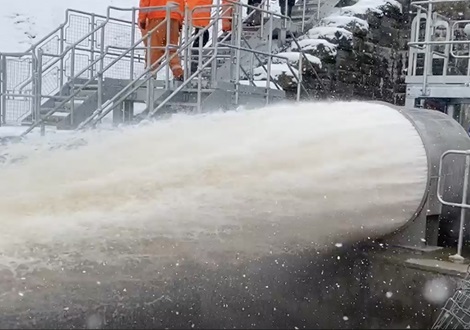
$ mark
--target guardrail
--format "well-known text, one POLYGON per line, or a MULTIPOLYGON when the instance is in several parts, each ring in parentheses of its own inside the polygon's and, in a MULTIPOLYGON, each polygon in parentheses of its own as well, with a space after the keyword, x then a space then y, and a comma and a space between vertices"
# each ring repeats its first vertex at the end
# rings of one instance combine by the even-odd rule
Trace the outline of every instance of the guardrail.
POLYGON ((437 196, 439 201, 444 205, 453 207, 457 207, 461 209, 460 215, 459 232, 458 240, 457 253, 448 257, 455 262, 462 263, 464 260, 462 253, 464 234, 465 222, 465 218, 467 209, 470 209, 470 204, 467 203, 468 195, 468 190, 470 171, 470 150, 463 151, 461 150, 451 150, 444 152, 440 159, 439 168, 438 180, 437 185, 437 196), (460 203, 452 202, 444 200, 442 192, 443 165, 446 158, 451 155, 465 156, 465 164, 463 181, 462 198, 460 203))

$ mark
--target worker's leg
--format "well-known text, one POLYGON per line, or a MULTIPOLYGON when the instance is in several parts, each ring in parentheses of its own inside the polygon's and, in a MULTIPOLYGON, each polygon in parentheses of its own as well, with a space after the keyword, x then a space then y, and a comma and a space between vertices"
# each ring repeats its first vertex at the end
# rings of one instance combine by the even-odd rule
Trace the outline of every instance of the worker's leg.
MULTIPOLYGON (((191 74, 197 71, 197 69, 199 61, 199 42, 201 38, 199 37, 194 40, 192 47, 193 47, 191 59, 191 74)), ((205 30, 202 35, 202 47, 204 47, 208 42, 210 37, 209 32, 208 30, 205 30)), ((195 28, 194 36, 198 34, 199 33, 201 29, 199 28, 195 28)))
POLYGON ((288 9, 287 16, 292 17, 292 10, 295 5, 295 0, 288 0, 288 9))
MULTIPOLYGON (((180 56, 176 55, 177 49, 173 47, 170 51, 170 66, 173 73, 174 78, 178 80, 182 78, 184 73, 181 65, 180 56)), ((181 25, 179 21, 171 18, 170 27, 170 39, 169 44, 173 46, 178 46, 179 39, 181 30, 181 25)))
POLYGON ((286 11, 286 0, 279 0, 279 4, 282 16, 283 15, 285 15, 286 11))
MULTIPOLYGON (((192 46, 193 48, 191 54, 191 74, 197 71, 198 61, 198 54, 199 54, 198 50, 199 46, 199 42, 200 38, 198 36, 194 41, 192 46)), ((193 37, 194 36, 195 36, 199 33, 200 29, 201 28, 196 27, 194 31, 193 37)))
POLYGON ((153 71, 157 70, 165 52, 164 46, 165 48, 166 28, 166 22, 164 22, 164 19, 150 19, 147 29, 148 32, 151 32, 151 36, 150 40, 151 44, 150 57, 152 68, 153 71))

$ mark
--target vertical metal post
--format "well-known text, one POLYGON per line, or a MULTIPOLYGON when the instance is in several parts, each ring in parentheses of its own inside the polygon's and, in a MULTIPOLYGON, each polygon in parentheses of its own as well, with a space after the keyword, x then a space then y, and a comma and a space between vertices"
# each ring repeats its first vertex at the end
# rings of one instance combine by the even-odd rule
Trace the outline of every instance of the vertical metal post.
POLYGON ((38 84, 37 67, 37 63, 38 61, 35 50, 32 53, 31 74, 32 72, 31 78, 32 76, 32 113, 34 118, 33 122, 37 124, 40 116, 39 117, 40 112, 38 108, 38 104, 40 103, 38 100, 38 84))
MULTIPOLYGON (((189 77, 192 61, 192 46, 188 44, 185 49, 184 52, 184 80, 186 81, 189 77)), ((186 4, 185 8, 184 21, 183 27, 184 29, 184 33, 186 40, 186 41, 190 39, 192 31, 192 18, 187 16, 192 16, 192 11, 190 11, 188 6, 186 4)))
MULTIPOLYGON (((305 26, 305 20, 306 10, 306 6, 307 0, 303 0, 303 4, 302 17, 301 32, 304 32, 305 26)), ((286 1, 287 3, 287 0, 286 1)))
POLYGON ((218 42, 217 42, 219 30, 220 10, 224 10, 220 6, 220 0, 217 0, 216 4, 217 4, 215 16, 215 21, 213 27, 212 40, 212 44, 214 55, 214 59, 212 63, 211 64, 211 79, 212 81, 211 86, 214 87, 217 80, 217 66, 218 46, 218 42))
MULTIPOLYGON (((268 56, 267 71, 266 92, 266 105, 270 104, 269 103, 271 82, 271 73, 272 59, 272 55, 268 56)), ((269 33, 268 38, 268 53, 272 54, 272 33, 269 33)), ((271 13, 270 18, 270 22, 269 27, 271 32, 273 28, 273 21, 272 19, 273 17, 271 13)))
POLYGON ((462 198, 462 205, 461 209, 460 218, 459 234, 458 243, 457 254, 449 257, 452 261, 459 262, 463 262, 464 259, 462 255, 463 239, 464 227, 465 221, 466 207, 463 206, 467 204, 468 188, 468 184, 470 169, 470 154, 465 154, 465 168, 463 185, 462 198))
POLYGON ((91 35, 90 38, 90 55, 89 64, 90 62, 89 69, 89 79, 92 79, 94 75, 94 65, 91 64, 94 62, 95 52, 95 33, 91 33, 94 30, 95 26, 95 14, 91 13, 91 19, 90 26, 91 24, 90 31, 91 35))
POLYGON ((70 85, 71 93, 72 97, 70 101, 70 115, 71 121, 70 119, 70 124, 73 125, 74 120, 73 120, 75 108, 75 60, 76 50, 74 45, 71 50, 71 69, 70 67, 71 72, 71 76, 72 78, 70 82, 71 86, 70 85))
POLYGON ((0 122, 0 126, 6 124, 6 101, 7 79, 7 63, 6 56, 2 55, 0 55, 0 107, 0 115, 1 119, 0 122))
POLYGON ((64 77, 66 73, 65 71, 64 62, 64 55, 65 57, 64 50, 64 39, 65 37, 64 26, 61 26, 60 32, 59 49, 60 58, 59 69, 59 86, 60 90, 59 95, 61 96, 63 95, 64 77))
POLYGON ((426 22, 425 41, 425 57, 423 75, 423 81, 422 94, 423 96, 427 95, 427 88, 428 72, 430 69, 432 53, 431 51, 432 46, 429 44, 431 36, 432 30, 432 14, 433 6, 432 1, 429 1, 428 6, 426 22))
POLYGON ((301 93, 301 88, 303 80, 303 53, 301 52, 299 52, 299 56, 298 73, 299 73, 297 91, 297 100, 299 103, 300 99, 301 93))
POLYGON ((146 51, 147 59, 147 65, 148 69, 147 78, 147 108, 149 112, 150 113, 153 109, 154 103, 153 98, 154 94, 153 87, 153 63, 151 63, 151 38, 150 33, 147 37, 147 53, 146 51))
MULTIPOLYGON (((263 38, 264 30, 264 23, 265 13, 262 11, 260 11, 261 20, 260 25, 260 38, 263 38)), ((268 0, 263 0, 261 5, 260 8, 263 9, 265 9, 264 8, 266 1, 269 3, 269 0, 268 0)))
POLYGON ((105 46, 105 28, 103 25, 101 29, 100 44, 100 52, 99 71, 97 76, 98 82, 98 101, 97 108, 101 109, 101 108, 103 104, 103 86, 104 74, 103 72, 104 68, 105 46))
POLYGON ((130 70, 129 77, 130 75, 130 80, 134 80, 134 76, 135 64, 134 65, 135 57, 135 49, 134 44, 135 44, 136 24, 136 9, 132 7, 132 15, 131 40, 130 44, 131 43, 130 47, 132 47, 131 50, 130 70))
POLYGON ((235 97, 235 104, 237 105, 239 104, 240 74, 241 48, 240 50, 241 45, 242 29, 243 20, 242 19, 242 6, 237 5, 236 7, 237 9, 236 14, 237 12, 237 21, 236 26, 237 30, 236 43, 236 55, 235 78, 235 90, 236 88, 235 97))
POLYGON ((199 39, 198 52, 199 50, 198 59, 198 70, 199 72, 198 77, 197 98, 197 112, 200 113, 202 112, 202 71, 201 69, 203 65, 203 38, 203 34, 200 34, 199 39))
POLYGON ((321 16, 320 15, 321 4, 321 0, 318 0, 317 9, 317 20, 319 21, 321 16))
MULTIPOLYGON (((171 22, 170 15, 171 11, 170 5, 171 7, 172 3, 168 3, 166 7, 166 23, 165 21, 166 27, 166 43, 165 47, 166 61, 167 64, 165 68, 166 72, 165 83, 165 88, 169 90, 169 83, 170 63, 170 50, 169 52, 170 46, 170 34, 171 22)), ((153 95, 153 90, 152 93, 153 95)))

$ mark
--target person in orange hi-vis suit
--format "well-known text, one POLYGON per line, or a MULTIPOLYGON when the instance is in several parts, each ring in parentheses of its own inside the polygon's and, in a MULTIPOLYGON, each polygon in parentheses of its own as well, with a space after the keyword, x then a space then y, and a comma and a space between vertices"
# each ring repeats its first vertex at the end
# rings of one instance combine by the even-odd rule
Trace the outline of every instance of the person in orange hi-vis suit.
MULTIPOLYGON (((211 19, 211 15, 213 0, 187 0, 187 4, 189 8, 191 19, 192 26, 194 27, 194 35, 199 34, 200 30, 206 28, 210 23, 211 19)), ((191 73, 197 72, 199 49, 198 51, 200 38, 199 37, 194 40, 193 45, 191 67, 191 73)), ((209 40, 209 31, 205 30, 202 35, 202 47, 204 47, 209 40)))
POLYGON ((232 30, 232 26, 233 8, 233 4, 226 0, 222 0, 222 28, 223 32, 228 32, 232 30))
MULTIPOLYGON (((152 10, 141 10, 139 13, 139 26, 144 37, 148 32, 152 31, 150 38, 151 47, 150 54, 151 65, 155 71, 158 67, 160 62, 164 60, 165 51, 164 47, 168 44, 174 46, 178 46, 179 39, 181 31, 184 12, 184 0, 140 0, 140 8, 155 7, 162 7, 168 4, 174 3, 179 7, 176 9, 172 8, 170 12, 170 40, 167 40, 167 27, 166 14, 167 12, 165 8, 160 8, 152 10), (158 25, 159 27, 155 30, 158 25)), ((170 62, 169 64, 175 80, 183 80, 184 74, 179 56, 175 54, 176 48, 169 49, 170 62)), ((147 38, 144 38, 144 43, 147 47, 147 38)))

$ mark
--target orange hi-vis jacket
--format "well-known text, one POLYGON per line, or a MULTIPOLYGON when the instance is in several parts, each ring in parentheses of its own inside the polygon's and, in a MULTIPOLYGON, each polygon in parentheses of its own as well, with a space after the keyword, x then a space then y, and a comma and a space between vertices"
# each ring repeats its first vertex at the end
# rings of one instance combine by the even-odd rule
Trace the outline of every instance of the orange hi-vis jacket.
MULTIPOLYGON (((233 7, 233 3, 229 2, 226 0, 222 0, 222 27, 223 31, 227 32, 232 30, 232 25, 233 7)), ((235 1, 239 1, 237 0, 232 0, 235 1)))
POLYGON ((192 15, 192 26, 199 28, 204 28, 210 24, 211 14, 212 8, 207 6, 213 6, 213 0, 187 0, 187 4, 192 15))
MULTIPOLYGON (((166 4, 174 3, 178 5, 178 9, 172 9, 170 12, 170 18, 182 22, 184 15, 185 0, 140 0, 139 8, 152 7, 162 7, 168 5, 166 4)), ((143 22, 149 19, 164 19, 166 16, 166 8, 157 9, 146 11, 139 11, 139 22, 143 22)))

